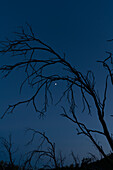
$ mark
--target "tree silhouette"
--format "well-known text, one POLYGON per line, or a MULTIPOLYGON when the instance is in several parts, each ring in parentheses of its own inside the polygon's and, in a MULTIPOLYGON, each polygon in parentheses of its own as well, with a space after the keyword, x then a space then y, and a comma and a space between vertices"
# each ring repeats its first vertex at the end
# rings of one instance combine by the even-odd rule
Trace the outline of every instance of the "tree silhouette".
POLYGON ((52 82, 63 81, 66 85, 66 87, 62 94, 58 102, 59 104, 63 98, 67 99, 69 106, 69 111, 66 110, 65 106, 62 106, 63 113, 61 115, 66 118, 73 122, 73 123, 77 125, 77 131, 78 135, 83 134, 87 136, 93 143, 101 154, 106 157, 104 150, 98 143, 94 137, 93 133, 96 133, 105 136, 110 147, 113 152, 113 142, 111 134, 108 129, 107 123, 105 119, 105 111, 108 82, 109 77, 111 78, 111 82, 113 85, 113 77, 112 70, 109 64, 106 63, 110 60, 112 65, 112 53, 107 52, 109 56, 105 60, 97 62, 103 63, 104 68, 108 69, 108 74, 104 77, 106 78, 104 91, 103 94, 103 99, 100 98, 95 87, 95 77, 92 71, 88 71, 86 75, 82 74, 78 69, 70 64, 66 59, 65 53, 62 57, 59 53, 58 53, 50 46, 39 39, 34 33, 30 25, 28 25, 27 29, 21 28, 21 32, 15 32, 15 39, 9 39, 0 42, 1 44, 1 48, 0 53, 6 55, 7 57, 11 56, 19 58, 17 62, 14 60, 13 64, 0 66, 0 70, 1 70, 3 74, 4 79, 12 72, 17 70, 22 69, 26 76, 22 83, 20 89, 20 93, 24 86, 28 85, 32 88, 34 88, 34 92, 31 97, 8 106, 8 107, 1 117, 1 120, 6 114, 13 113, 16 107, 22 104, 27 104, 32 103, 34 108, 36 112, 38 112, 40 116, 43 116, 47 110, 49 100, 53 101, 53 94, 51 88, 52 82), (74 90, 77 86, 81 94, 83 105, 83 111, 88 110, 89 114, 91 114, 91 109, 90 102, 91 98, 93 100, 93 104, 96 109, 96 113, 99 121, 102 127, 102 131, 96 129, 91 129, 86 126, 84 122, 79 121, 79 116, 75 110, 76 106, 75 97, 76 95, 74 90), (36 101, 37 101, 37 97, 40 91, 42 91, 44 95, 44 106, 40 111, 38 108, 36 101), (63 74, 58 72, 52 73, 48 73, 49 68, 53 69, 55 66, 59 66, 63 69, 63 74))
POLYGON ((34 161, 35 163, 35 170, 37 167, 39 162, 45 160, 46 160, 46 162, 43 166, 43 168, 50 169, 53 167, 57 169, 59 169, 63 167, 64 163, 65 157, 63 157, 61 151, 59 155, 57 153, 56 155, 56 150, 55 143, 50 140, 44 132, 43 133, 34 129, 29 128, 29 129, 26 130, 26 132, 32 132, 32 136, 30 141, 27 141, 29 142, 25 145, 29 145, 32 144, 36 135, 39 135, 41 138, 40 142, 41 143, 37 142, 38 146, 34 149, 31 151, 30 151, 26 154, 26 158, 24 164, 24 166, 23 166, 25 169, 32 168, 32 160, 36 160, 34 161), (45 146, 46 144, 46 148, 45 146))
POLYGON ((14 166, 15 160, 13 155, 17 152, 17 148, 15 149, 14 150, 14 145, 12 141, 12 136, 10 133, 9 138, 8 140, 2 137, 0 137, 0 139, 1 145, 4 150, 6 150, 6 154, 7 153, 9 158, 9 162, 8 167, 12 169, 15 168, 15 164, 14 166))

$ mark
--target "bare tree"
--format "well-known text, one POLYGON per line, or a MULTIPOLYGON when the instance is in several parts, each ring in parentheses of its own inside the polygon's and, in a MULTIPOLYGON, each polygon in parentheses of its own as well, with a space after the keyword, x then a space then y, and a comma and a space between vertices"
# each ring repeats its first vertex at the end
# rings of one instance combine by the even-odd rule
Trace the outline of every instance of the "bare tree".
POLYGON ((2 137, 0 137, 1 144, 4 149, 5 149, 7 154, 8 154, 9 160, 9 164, 12 169, 15 167, 14 162, 15 162, 13 154, 14 155, 17 151, 17 149, 14 149, 14 145, 12 141, 12 137, 10 133, 9 138, 9 140, 6 139, 2 137))
POLYGON ((33 87, 35 91, 30 98, 27 99, 8 106, 8 107, 4 113, 1 117, 2 119, 6 114, 13 113, 16 107, 22 104, 27 104, 32 103, 37 113, 38 111, 40 116, 43 116, 46 111, 48 106, 48 102, 53 100, 52 89, 51 91, 51 86, 53 82, 61 81, 65 82, 66 86, 65 90, 62 93, 62 95, 58 102, 59 103, 66 96, 69 106, 69 110, 68 112, 64 106, 62 106, 63 112, 61 115, 68 119, 78 126, 77 133, 86 135, 93 143, 101 154, 106 157, 104 150, 97 142, 93 134, 96 133, 105 136, 110 147, 113 152, 113 141, 110 133, 108 129, 108 126, 105 119, 105 111, 108 82, 109 77, 111 78, 111 82, 113 85, 113 77, 112 71, 107 61, 112 59, 112 54, 108 52, 109 57, 103 61, 100 61, 103 65, 108 70, 108 74, 105 77, 105 86, 103 95, 103 99, 100 98, 95 87, 95 77, 92 71, 88 71, 86 75, 82 74, 78 69, 70 64, 66 59, 65 53, 62 57, 59 53, 58 53, 50 46, 39 39, 34 33, 30 25, 27 29, 22 28, 20 32, 15 32, 15 39, 8 39, 4 41, 1 41, 1 48, 0 53, 5 55, 8 57, 9 55, 17 58, 17 62, 13 63, 13 64, 1 66, 0 69, 3 73, 3 77, 7 77, 11 72, 21 69, 25 72, 26 77, 20 87, 20 91, 22 91, 23 87, 28 84, 32 89, 33 87), (102 127, 102 131, 96 129, 91 129, 86 126, 84 122, 79 121, 79 117, 75 110, 76 106, 75 97, 76 96, 75 92, 75 88, 78 88, 80 90, 81 96, 83 103, 83 111, 87 108, 91 115, 91 109, 90 102, 91 98, 93 101, 93 105, 96 109, 96 113, 99 121, 102 127), (43 91, 45 98, 44 103, 44 107, 39 111, 36 101, 38 95, 41 90, 43 91), (52 68, 58 65, 63 69, 63 74, 57 72, 54 74, 49 74, 47 70, 51 67, 52 68))
POLYGON ((28 145, 32 144, 36 135, 40 135, 41 139, 39 145, 39 140, 36 142, 38 145, 35 149, 31 151, 24 155, 27 157, 24 163, 24 168, 31 168, 32 166, 32 159, 35 163, 34 168, 37 168, 39 162, 45 160, 46 160, 46 162, 44 166, 43 164, 43 168, 50 168, 50 169, 54 167, 54 168, 59 169, 57 168, 63 167, 64 159, 66 159, 62 156, 61 152, 59 156, 57 156, 56 151, 55 143, 52 143, 49 138, 44 134, 46 133, 43 133, 34 129, 29 128, 26 132, 30 132, 31 130, 32 134, 32 136, 31 140, 26 144, 28 145))
POLYGON ((71 155, 74 161, 74 167, 78 168, 80 164, 80 161, 78 157, 77 158, 73 152, 71 152, 71 155))

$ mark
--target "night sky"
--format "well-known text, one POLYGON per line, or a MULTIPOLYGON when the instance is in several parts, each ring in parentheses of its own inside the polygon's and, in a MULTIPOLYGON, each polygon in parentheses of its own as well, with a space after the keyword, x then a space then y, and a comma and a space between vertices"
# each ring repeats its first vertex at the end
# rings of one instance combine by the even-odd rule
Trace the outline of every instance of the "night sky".
MULTIPOLYGON (((105 52, 107 50, 112 50, 112 43, 108 43, 106 40, 113 38, 113 0, 97 0, 93 1, 87 0, 83 0, 79 1, 75 0, 31 0, 21 0, 17 1, 11 0, 5 0, 0 3, 0 40, 3 40, 8 37, 14 37, 13 32, 17 31, 19 26, 24 26, 27 21, 32 27, 34 31, 39 37, 42 40, 51 46, 61 54, 66 53, 66 60, 78 69, 84 74, 89 70, 91 70, 95 73, 96 81, 96 87, 99 91, 101 97, 103 94, 104 85, 105 79, 105 72, 100 64, 95 61, 103 59, 107 56, 105 52)), ((2 120, 0 120, 0 136, 7 138, 10 132, 12 134, 15 145, 19 145, 20 152, 24 153, 24 145, 30 136, 23 133, 26 128, 34 128, 40 131, 45 131, 47 135, 52 141, 56 143, 56 149, 69 156, 70 152, 72 151, 81 158, 88 154, 88 152, 94 153, 99 157, 98 152, 86 136, 76 136, 76 126, 64 118, 60 116, 62 112, 60 105, 56 106, 50 104, 46 115, 43 119, 39 119, 37 114, 31 105, 27 107, 23 105, 19 106, 15 110, 13 115, 8 115, 2 120)), ((29 88, 26 88, 22 95, 19 94, 19 88, 24 74, 14 72, 6 79, 0 79, 0 114, 2 114, 9 104, 14 104, 15 102, 19 101, 25 97, 30 95, 29 88)), ((92 117, 85 113, 81 113, 79 109, 81 120, 86 122, 89 127, 95 127, 102 129, 95 113, 95 109, 92 108, 92 117)), ((113 132, 112 120, 109 115, 112 114, 112 90, 110 85, 108 93, 109 97, 107 102, 106 113, 106 118, 110 128, 113 132)), ((56 102, 61 93, 63 84, 64 83, 58 81, 57 85, 53 84, 52 89, 54 92, 54 99, 56 102)), ((4 58, 7 56, 0 56, 0 65, 7 63, 10 63, 10 59, 4 58)), ((107 144, 105 144, 103 139, 96 136, 102 143, 107 154, 110 150, 107 144)), ((39 108, 42 103, 41 97, 42 93, 37 101, 39 104, 39 108)), ((80 102, 78 98, 78 106, 80 102)), ((61 103, 65 105, 65 102, 61 103)))

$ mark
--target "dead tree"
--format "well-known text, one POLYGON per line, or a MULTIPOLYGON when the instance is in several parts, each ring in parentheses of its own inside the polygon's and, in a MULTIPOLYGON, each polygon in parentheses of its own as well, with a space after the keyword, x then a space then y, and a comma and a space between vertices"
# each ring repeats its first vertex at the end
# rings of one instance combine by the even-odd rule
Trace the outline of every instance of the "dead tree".
POLYGON ((50 140, 45 133, 43 133, 34 129, 29 128, 26 132, 32 132, 32 135, 31 140, 25 145, 29 145, 32 144, 34 140, 36 135, 39 135, 41 140, 36 141, 37 147, 31 151, 25 154, 26 159, 24 163, 24 166, 22 166, 26 169, 27 168, 32 168, 32 161, 33 159, 35 163, 34 164, 33 168, 37 168, 39 162, 45 160, 46 160, 46 162, 44 166, 43 164, 43 168, 50 168, 50 169, 54 167, 55 168, 57 169, 63 166, 64 156, 63 158, 61 154, 58 156, 57 157, 55 143, 50 140), (40 143, 38 142, 40 141, 40 143))
POLYGON ((17 57, 17 62, 14 60, 13 64, 1 66, 0 69, 2 72, 5 79, 11 72, 16 71, 23 68, 23 73, 25 73, 26 77, 21 85, 20 90, 21 92, 25 85, 29 85, 30 87, 35 89, 35 91, 30 98, 27 99, 8 106, 8 107, 4 113, 1 117, 2 119, 6 114, 13 113, 16 107, 22 104, 27 104, 32 103, 37 113, 38 111, 40 116, 43 116, 47 110, 48 105, 48 101, 53 100, 53 94, 52 96, 51 86, 53 82, 62 81, 66 83, 66 89, 62 93, 62 95, 58 103, 62 100, 63 97, 66 97, 70 108, 68 112, 62 105, 63 112, 62 116, 68 119, 78 126, 77 133, 86 135, 93 143, 101 154, 105 157, 107 157, 103 149, 96 141, 93 134, 96 133, 105 136, 110 147, 113 152, 113 141, 106 122, 105 117, 106 96, 107 94, 108 82, 109 76, 111 79, 111 83, 113 83, 112 75, 112 71, 109 66, 106 62, 111 58, 111 53, 107 54, 110 56, 106 60, 102 61, 104 67, 108 69, 108 73, 105 77, 105 87, 103 95, 103 100, 99 97, 96 89, 95 88, 95 77, 92 71, 88 71, 86 75, 82 74, 78 69, 70 64, 66 59, 65 53, 62 57, 59 53, 58 53, 50 46, 39 39, 34 33, 30 25, 27 29, 22 28, 20 32, 15 32, 15 39, 8 39, 4 41, 1 41, 1 48, 0 53, 7 56, 12 56, 13 58, 17 57), (75 88, 79 88, 82 98, 84 110, 87 109, 91 115, 90 99, 94 100, 93 101, 93 105, 96 109, 96 113, 98 117, 100 123, 102 127, 102 131, 97 130, 96 127, 93 129, 88 128, 83 122, 79 121, 79 118, 75 110, 76 106, 75 99, 75 88), (40 110, 39 110, 36 102, 38 94, 42 90, 45 96, 44 107, 40 110), (58 66, 62 67, 64 74, 58 73, 53 74, 49 74, 47 71, 50 67, 53 68, 54 66, 58 66))
POLYGON ((6 153, 8 154, 9 160, 9 166, 13 169, 15 167, 14 162, 15 162, 13 154, 14 155, 17 151, 17 149, 14 149, 14 145, 12 141, 12 137, 13 136, 9 135, 9 140, 6 139, 2 137, 0 137, 0 140, 2 148, 5 149, 6 153))

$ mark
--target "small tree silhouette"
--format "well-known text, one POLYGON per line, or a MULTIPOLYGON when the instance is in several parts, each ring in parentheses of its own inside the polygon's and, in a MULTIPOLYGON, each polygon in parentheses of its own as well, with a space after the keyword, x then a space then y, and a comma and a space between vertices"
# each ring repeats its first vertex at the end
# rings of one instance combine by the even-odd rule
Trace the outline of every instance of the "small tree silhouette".
POLYGON ((50 169, 54 167, 55 168, 57 169, 63 167, 63 164, 65 159, 62 155, 62 153, 60 153, 58 157, 56 154, 56 150, 55 143, 52 143, 49 138, 44 134, 46 133, 43 133, 34 129, 29 128, 26 132, 30 132, 31 130, 32 134, 32 136, 31 140, 26 144, 29 145, 33 143, 31 142, 33 142, 36 135, 40 135, 41 139, 41 141, 39 145, 37 141, 38 146, 36 147, 37 148, 31 151, 26 154, 27 156, 26 160, 24 164, 24 168, 31 168, 32 166, 32 160, 35 160, 35 167, 33 168, 37 168, 37 166, 40 160, 41 161, 46 160, 46 164, 42 166, 44 167, 42 168, 50 168, 50 169), (46 145, 46 148, 43 146, 46 145))
POLYGON ((9 138, 9 140, 6 139, 2 137, 0 137, 1 146, 5 149, 7 154, 8 154, 9 159, 9 163, 8 167, 13 169, 15 167, 16 169, 16 166, 14 164, 15 160, 13 155, 17 152, 17 149, 14 149, 14 145, 12 141, 12 137, 10 133, 9 138))

